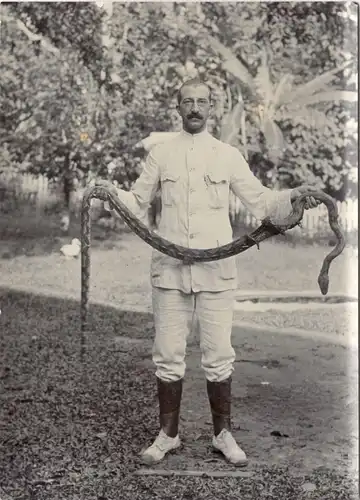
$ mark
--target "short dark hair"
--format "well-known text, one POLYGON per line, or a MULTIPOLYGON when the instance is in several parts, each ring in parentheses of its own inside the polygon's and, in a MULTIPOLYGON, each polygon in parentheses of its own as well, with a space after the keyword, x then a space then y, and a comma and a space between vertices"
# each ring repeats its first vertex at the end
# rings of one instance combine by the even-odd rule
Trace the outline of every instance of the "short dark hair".
POLYGON ((177 103, 180 104, 181 100, 181 96, 183 88, 187 86, 204 86, 208 89, 209 93, 209 100, 211 101, 212 96, 211 91, 211 89, 209 85, 199 78, 192 78, 192 79, 185 81, 178 90, 177 93, 177 103))

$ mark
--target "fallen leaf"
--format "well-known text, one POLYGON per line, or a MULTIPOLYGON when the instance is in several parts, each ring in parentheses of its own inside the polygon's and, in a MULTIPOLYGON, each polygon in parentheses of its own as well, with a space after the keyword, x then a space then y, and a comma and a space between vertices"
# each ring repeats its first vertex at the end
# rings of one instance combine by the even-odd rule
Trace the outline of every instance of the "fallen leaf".
POLYGON ((97 434, 96 433, 96 437, 100 439, 102 439, 106 437, 107 436, 107 432, 101 432, 97 434))
POLYGON ((308 482, 310 483, 305 483, 302 485, 302 489, 307 492, 311 492, 316 490, 316 485, 312 483, 308 482))
POLYGON ((70 479, 76 482, 80 480, 81 476, 81 474, 79 473, 74 472, 70 472, 69 475, 70 479))

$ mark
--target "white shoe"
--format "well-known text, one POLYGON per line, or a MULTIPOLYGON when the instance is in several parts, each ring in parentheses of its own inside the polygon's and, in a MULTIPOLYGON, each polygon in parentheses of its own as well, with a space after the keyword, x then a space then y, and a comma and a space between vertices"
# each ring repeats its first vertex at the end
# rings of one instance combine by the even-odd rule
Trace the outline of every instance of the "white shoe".
POLYGON ((174 438, 168 437, 162 429, 152 445, 145 450, 141 455, 141 461, 146 464, 149 465, 157 463, 164 459, 165 455, 169 452, 178 448, 179 448, 181 443, 178 435, 174 438))
POLYGON ((223 429, 218 436, 213 436, 212 444, 215 450, 221 452, 225 456, 226 460, 232 464, 240 467, 242 466, 246 466, 248 462, 245 452, 238 446, 233 436, 227 429, 223 429))

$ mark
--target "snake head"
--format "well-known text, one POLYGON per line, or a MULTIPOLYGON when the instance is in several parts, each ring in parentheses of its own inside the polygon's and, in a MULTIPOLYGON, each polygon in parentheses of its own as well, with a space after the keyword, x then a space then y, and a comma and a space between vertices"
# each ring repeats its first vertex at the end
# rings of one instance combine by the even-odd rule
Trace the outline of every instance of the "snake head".
POLYGON ((327 274, 320 274, 318 278, 318 282, 322 295, 326 295, 328 293, 329 283, 329 278, 327 274))

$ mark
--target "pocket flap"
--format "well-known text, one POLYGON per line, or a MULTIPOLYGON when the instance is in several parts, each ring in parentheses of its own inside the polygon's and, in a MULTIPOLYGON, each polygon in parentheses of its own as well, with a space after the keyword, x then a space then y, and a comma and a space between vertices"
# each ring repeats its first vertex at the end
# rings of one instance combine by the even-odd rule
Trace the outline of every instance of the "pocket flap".
POLYGON ((175 172, 166 171, 161 174, 161 181, 169 181, 176 182, 179 178, 179 174, 173 173, 175 172))
POLYGON ((225 171, 217 170, 215 171, 211 171, 207 172, 206 177, 213 183, 227 183, 228 181, 228 177, 225 171))

